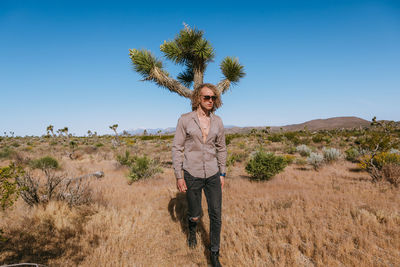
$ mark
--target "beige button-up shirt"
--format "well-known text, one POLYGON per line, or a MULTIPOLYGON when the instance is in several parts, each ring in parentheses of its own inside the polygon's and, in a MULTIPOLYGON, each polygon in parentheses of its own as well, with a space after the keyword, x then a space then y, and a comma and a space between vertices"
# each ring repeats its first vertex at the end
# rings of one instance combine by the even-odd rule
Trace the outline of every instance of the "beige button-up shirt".
POLYGON ((225 173, 226 160, 227 154, 223 122, 220 117, 214 114, 210 113, 210 129, 205 143, 204 142, 199 120, 196 111, 194 111, 182 115, 178 121, 172 147, 172 158, 175 175, 177 179, 183 178, 182 171, 183 169, 190 173, 192 176, 200 178, 207 178, 214 175, 218 172, 225 173))

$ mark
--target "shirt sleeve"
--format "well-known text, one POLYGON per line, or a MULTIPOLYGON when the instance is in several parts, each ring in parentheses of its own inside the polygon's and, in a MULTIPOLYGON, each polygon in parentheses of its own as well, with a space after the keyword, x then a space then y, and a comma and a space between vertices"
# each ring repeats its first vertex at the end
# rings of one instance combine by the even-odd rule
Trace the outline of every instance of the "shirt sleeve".
POLYGON ((225 140, 224 126, 221 120, 220 123, 220 127, 219 132, 217 136, 216 144, 217 160, 220 173, 225 173, 226 171, 226 164, 227 152, 225 140))
POLYGON ((180 179, 183 178, 182 176, 183 160, 184 148, 184 144, 186 136, 186 133, 184 128, 183 121, 182 117, 180 117, 178 121, 172 147, 172 158, 174 171, 176 179, 180 179))

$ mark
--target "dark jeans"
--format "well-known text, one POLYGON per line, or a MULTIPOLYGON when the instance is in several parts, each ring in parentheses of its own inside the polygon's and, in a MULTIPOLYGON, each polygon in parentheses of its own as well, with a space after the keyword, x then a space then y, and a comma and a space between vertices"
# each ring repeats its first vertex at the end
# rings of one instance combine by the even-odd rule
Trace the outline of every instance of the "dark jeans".
POLYGON ((193 177, 191 174, 184 170, 184 178, 187 186, 187 190, 186 194, 188 203, 188 214, 189 220, 194 221, 190 218, 200 217, 202 209, 201 210, 202 189, 204 189, 205 195, 207 200, 209 217, 210 219, 210 233, 211 251, 219 251, 220 243, 221 221, 222 190, 221 189, 220 174, 219 172, 212 176, 208 178, 201 178, 193 177))

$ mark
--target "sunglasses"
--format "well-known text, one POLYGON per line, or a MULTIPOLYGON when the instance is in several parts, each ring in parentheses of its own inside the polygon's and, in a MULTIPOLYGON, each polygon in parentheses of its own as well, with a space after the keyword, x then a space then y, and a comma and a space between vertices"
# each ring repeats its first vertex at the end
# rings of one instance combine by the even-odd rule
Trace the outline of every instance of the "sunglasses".
POLYGON ((206 95, 202 95, 203 99, 207 101, 211 99, 213 100, 211 101, 216 101, 217 97, 218 96, 212 95, 214 96, 206 95))

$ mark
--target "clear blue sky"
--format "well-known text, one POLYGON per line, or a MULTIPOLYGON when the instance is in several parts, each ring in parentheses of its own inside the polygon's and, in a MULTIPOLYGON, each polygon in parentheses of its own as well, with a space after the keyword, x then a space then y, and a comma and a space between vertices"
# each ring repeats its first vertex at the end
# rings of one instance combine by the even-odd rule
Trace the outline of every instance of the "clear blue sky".
MULTIPOLYGON (((173 39, 184 23, 205 30, 205 37, 211 41, 216 52, 215 62, 210 64, 205 75, 205 82, 217 83, 222 77, 218 65, 225 56, 236 56, 245 67, 246 77, 222 97, 224 104, 216 113, 223 118, 225 125, 250 126, 276 126, 302 122, 313 119, 340 116, 356 116, 369 120, 375 115, 379 119, 400 120, 400 1, 327 1, 194 1, 82 1, 0 0, 0 133, 14 131, 16 135, 42 135, 50 123, 57 129, 68 126, 72 134, 83 135, 90 129, 101 134, 112 133, 108 126, 115 123, 119 124, 118 130, 140 128, 174 127, 180 114, 190 111, 190 104, 188 100, 148 82, 140 82, 141 77, 133 71, 128 53, 128 48, 146 48, 162 59, 159 46, 165 40, 173 39)), ((163 58, 170 73, 177 74, 179 69, 163 58)))

